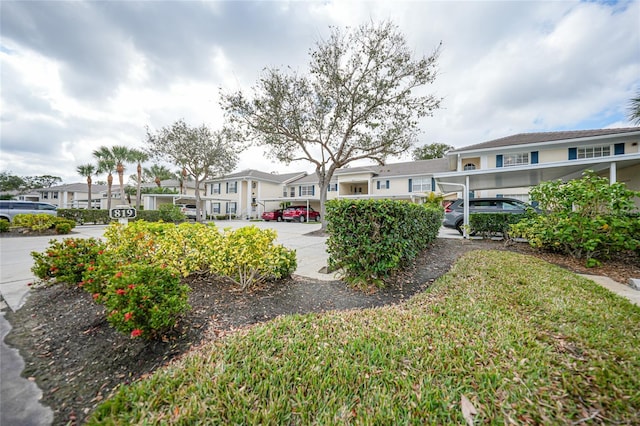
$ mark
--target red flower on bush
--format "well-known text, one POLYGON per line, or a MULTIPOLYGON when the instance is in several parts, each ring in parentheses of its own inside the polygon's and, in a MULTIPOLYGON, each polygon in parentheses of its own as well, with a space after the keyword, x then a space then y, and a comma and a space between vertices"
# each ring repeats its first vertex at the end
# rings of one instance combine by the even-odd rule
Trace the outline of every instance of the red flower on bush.
POLYGON ((126 314, 125 312, 124 319, 125 321, 129 321, 133 316, 133 313, 129 312, 127 312, 126 314))
POLYGON ((129 284, 128 287, 130 289, 134 289, 135 287, 135 285, 133 284, 129 284))
POLYGON ((117 295, 125 295, 126 293, 127 292, 123 289, 117 289, 116 292, 117 295))
POLYGON ((122 277, 123 273, 120 271, 118 271, 117 273, 116 271, 115 278, 119 278, 122 277))
POLYGON ((142 330, 140 329, 134 329, 131 333, 131 337, 138 337, 142 335, 142 330))
POLYGON ((78 284, 79 287, 83 287, 85 283, 84 281, 80 281, 78 284))
POLYGON ((100 296, 100 294, 99 293, 95 293, 92 295, 94 300, 97 300, 100 296))

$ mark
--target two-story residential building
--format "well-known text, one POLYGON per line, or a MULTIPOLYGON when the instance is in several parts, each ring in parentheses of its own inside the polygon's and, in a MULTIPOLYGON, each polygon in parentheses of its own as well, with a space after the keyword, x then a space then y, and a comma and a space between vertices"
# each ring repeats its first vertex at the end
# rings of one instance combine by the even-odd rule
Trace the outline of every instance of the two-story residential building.
MULTIPOLYGON (((35 189, 34 192, 38 194, 38 201, 45 202, 56 205, 60 208, 81 208, 86 209, 88 206, 88 185, 85 183, 73 183, 54 186, 46 188, 35 189)), ((106 197, 107 185, 98 185, 92 184, 92 207, 96 209, 102 208, 106 208, 106 197)))
POLYGON ((430 193, 436 191, 434 175, 439 172, 448 171, 448 161, 444 159, 433 159, 407 162, 339 169, 335 174, 337 181, 337 198, 386 198, 420 202, 430 193))
POLYGON ((508 196, 526 200, 529 188, 541 182, 560 179, 565 181, 580 177, 585 170, 593 170, 601 175, 608 177, 611 182, 624 182, 629 189, 640 190, 640 127, 518 134, 454 150, 447 153, 449 164, 449 171, 436 174, 435 179, 442 192, 456 191, 464 198, 463 191, 470 191, 469 196, 508 196))
POLYGON ((284 188, 292 181, 306 176, 306 172, 296 172, 283 174, 269 173, 251 169, 247 169, 218 178, 205 181, 205 194, 202 198, 205 202, 205 210, 210 216, 231 215, 242 218, 259 218, 264 211, 278 208, 279 201, 275 201, 282 196, 284 188))

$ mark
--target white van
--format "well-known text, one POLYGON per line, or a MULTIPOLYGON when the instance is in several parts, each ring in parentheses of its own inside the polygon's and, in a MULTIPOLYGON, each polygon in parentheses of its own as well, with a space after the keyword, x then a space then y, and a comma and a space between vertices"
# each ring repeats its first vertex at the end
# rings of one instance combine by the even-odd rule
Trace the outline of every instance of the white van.
POLYGON ((0 220, 4 220, 12 222, 15 215, 20 214, 48 214, 57 216, 57 206, 48 203, 25 201, 4 200, 0 200, 0 220))

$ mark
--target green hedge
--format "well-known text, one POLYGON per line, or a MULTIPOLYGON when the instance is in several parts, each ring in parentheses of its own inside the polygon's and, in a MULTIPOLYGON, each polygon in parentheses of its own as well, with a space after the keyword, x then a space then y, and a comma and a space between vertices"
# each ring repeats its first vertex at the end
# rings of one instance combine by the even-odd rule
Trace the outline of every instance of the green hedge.
POLYGON ((342 269, 346 281, 355 286, 370 285, 384 286, 385 279, 417 257, 437 236, 443 217, 443 210, 402 201, 384 200, 332 200, 326 203, 327 229, 330 235, 327 242, 330 268, 342 269))
MULTIPOLYGON (((90 223, 95 224, 107 224, 111 222, 108 210, 69 209, 58 209, 58 216, 67 219, 72 220, 80 224, 90 223)), ((161 220, 168 222, 179 222, 185 219, 183 214, 178 211, 180 216, 179 220, 175 220, 175 213, 164 210, 137 210, 136 217, 133 221, 138 220, 143 220, 149 222, 157 222, 161 220)))
POLYGON ((496 236, 500 236, 505 239, 509 239, 509 234, 510 226, 519 222, 530 215, 523 213, 518 214, 506 213, 474 213, 469 216, 469 222, 470 233, 473 235, 479 235, 485 238, 490 238, 496 236))
POLYGON ((80 224, 90 223, 97 224, 106 224, 110 222, 109 213, 107 210, 103 210, 93 209, 90 210, 86 209, 57 209, 58 217, 62 217, 67 219, 72 220, 80 224))

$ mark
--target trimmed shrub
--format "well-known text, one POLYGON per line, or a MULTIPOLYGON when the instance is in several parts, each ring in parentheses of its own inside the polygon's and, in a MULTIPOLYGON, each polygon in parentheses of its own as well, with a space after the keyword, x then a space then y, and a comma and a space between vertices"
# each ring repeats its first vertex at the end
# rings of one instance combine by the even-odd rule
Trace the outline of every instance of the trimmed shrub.
POLYGON ((180 276, 174 269, 156 265, 134 264, 124 265, 109 278, 105 293, 93 299, 105 305, 107 312, 107 320, 117 330, 133 337, 141 337, 149 339, 158 337, 175 326, 178 317, 189 310, 188 297, 189 287, 180 283, 180 276))
POLYGON ((76 222, 80 224, 90 223, 97 224, 105 224, 110 222, 109 213, 107 210, 91 209, 57 209, 58 217, 62 217, 76 222))
POLYGON ((509 234, 511 225, 519 222, 525 218, 532 216, 524 213, 520 214, 502 213, 474 213, 469 215, 469 226, 471 234, 479 235, 485 238, 489 238, 497 236, 502 236, 506 241, 510 236, 509 234))
POLYGON ((58 217, 47 214, 18 214, 14 216, 13 223, 14 227, 20 227, 27 228, 33 231, 43 231, 54 227, 58 217))
POLYGON ((41 282, 47 283, 54 278, 57 283, 65 283, 71 285, 81 284, 84 272, 88 266, 95 264, 97 257, 104 251, 105 245, 101 241, 93 238, 86 239, 82 238, 68 238, 61 241, 53 240, 49 242, 49 246, 43 253, 35 252, 31 252, 31 255, 34 260, 34 265, 31 269, 35 276, 41 280, 41 282))
POLYGON ((10 227, 10 223, 6 220, 4 220, 0 219, 0 233, 7 232, 8 232, 10 227))
POLYGON ((211 265, 211 271, 230 277, 244 290, 260 282, 271 279, 279 279, 290 275, 297 267, 295 251, 286 249, 281 245, 275 245, 276 232, 270 229, 260 229, 254 226, 248 226, 233 230, 227 231, 224 240, 222 257, 215 259, 215 263, 211 265))
POLYGON ((385 200, 330 200, 326 205, 327 228, 330 235, 327 244, 329 255, 329 267, 333 269, 339 268, 343 270, 345 280, 354 286, 368 286, 372 284, 380 287, 384 286, 384 280, 414 259, 436 238, 443 218, 443 211, 441 207, 435 208, 401 201, 385 200))
POLYGON ((75 226, 75 222, 65 220, 65 222, 59 222, 55 225, 55 229, 58 234, 68 234, 70 233, 72 228, 75 226))
POLYGON ((640 252, 640 225, 637 215, 632 212, 635 207, 633 199, 640 196, 640 192, 628 190, 625 184, 618 182, 610 185, 607 178, 601 177, 591 171, 586 171, 582 178, 566 182, 558 181, 544 182, 531 189, 530 196, 539 202, 540 207, 549 213, 524 220, 517 224, 511 226, 511 235, 526 238, 532 247, 560 252, 576 258, 585 258, 587 266, 597 266, 601 258, 607 258, 624 251, 633 251, 640 252))
POLYGON ((186 220, 186 217, 179 206, 171 204, 166 204, 159 206, 159 216, 160 220, 167 222, 181 222, 186 220))

